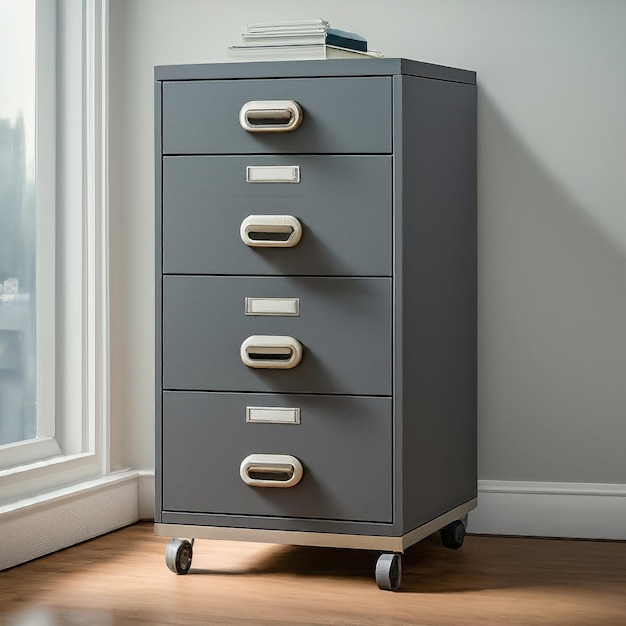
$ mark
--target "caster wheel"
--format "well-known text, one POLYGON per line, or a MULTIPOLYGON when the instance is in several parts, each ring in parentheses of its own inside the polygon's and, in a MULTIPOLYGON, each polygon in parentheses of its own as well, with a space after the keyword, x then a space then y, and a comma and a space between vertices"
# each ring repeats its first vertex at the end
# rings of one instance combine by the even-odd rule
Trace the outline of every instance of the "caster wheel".
POLYGON ((187 574, 191 565, 193 553, 192 543, 186 539, 172 538, 167 545, 165 558, 167 566, 172 572, 181 575, 187 574))
POLYGON ((446 548, 453 549, 458 549, 463 545, 465 534, 465 526, 462 520, 457 520, 441 529, 440 533, 441 541, 446 548))
POLYGON ((376 565, 375 576, 378 587, 383 590, 396 591, 400 588, 402 570, 400 554, 384 554, 379 557, 376 565))

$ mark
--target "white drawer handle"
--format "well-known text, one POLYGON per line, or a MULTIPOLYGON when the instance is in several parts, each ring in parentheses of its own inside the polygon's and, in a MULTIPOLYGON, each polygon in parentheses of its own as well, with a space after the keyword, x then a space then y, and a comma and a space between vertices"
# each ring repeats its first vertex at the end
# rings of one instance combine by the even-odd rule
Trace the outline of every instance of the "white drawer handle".
POLYGON ((254 247, 293 247, 300 241, 302 234, 302 226, 298 219, 289 215, 250 215, 243 220, 240 229, 240 235, 242 240, 247 246, 254 247))
POLYGON ((249 132, 288 132, 296 130, 301 124, 303 117, 302 109, 298 103, 292 100, 268 100, 266 101, 249 101, 242 106, 239 115, 240 126, 249 132))
POLYGON ((240 475, 245 484, 256 487, 272 487, 285 488, 292 487, 299 483, 303 476, 303 467, 298 459, 290 455, 266 454, 253 454, 246 457, 240 465, 240 475))
POLYGON ((298 340, 290 336, 257 335, 248 337, 241 345, 240 354, 242 362, 247 366, 253 368, 288 369, 294 368, 300 363, 302 356, 302 345, 298 340))

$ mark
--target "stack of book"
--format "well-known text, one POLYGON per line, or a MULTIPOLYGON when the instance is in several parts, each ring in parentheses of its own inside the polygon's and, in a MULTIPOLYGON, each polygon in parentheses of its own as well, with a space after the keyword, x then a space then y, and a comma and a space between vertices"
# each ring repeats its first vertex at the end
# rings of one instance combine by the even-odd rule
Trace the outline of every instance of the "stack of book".
POLYGON ((240 60, 296 60, 342 58, 377 58, 382 56, 379 52, 368 51, 366 40, 358 34, 332 28, 327 21, 321 19, 310 20, 274 22, 247 24, 246 31, 242 34, 243 44, 229 46, 229 53, 240 60))

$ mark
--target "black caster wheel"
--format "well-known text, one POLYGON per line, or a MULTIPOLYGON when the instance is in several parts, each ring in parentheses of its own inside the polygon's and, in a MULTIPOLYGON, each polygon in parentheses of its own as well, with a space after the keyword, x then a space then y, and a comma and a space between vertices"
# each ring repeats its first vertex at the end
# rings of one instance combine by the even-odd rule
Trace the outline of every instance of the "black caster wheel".
POLYGON ((167 566, 172 572, 181 575, 187 574, 191 566, 193 551, 192 542, 185 539, 172 538, 167 545, 165 558, 167 566))
POLYGON ((462 520, 457 520, 440 529, 440 535, 442 543, 446 548, 453 549, 458 549, 463 545, 465 534, 465 526, 462 520))
POLYGON ((401 559, 401 554, 384 554, 379 557, 376 565, 375 576, 378 587, 383 590, 396 591, 400 588, 402 570, 401 559))

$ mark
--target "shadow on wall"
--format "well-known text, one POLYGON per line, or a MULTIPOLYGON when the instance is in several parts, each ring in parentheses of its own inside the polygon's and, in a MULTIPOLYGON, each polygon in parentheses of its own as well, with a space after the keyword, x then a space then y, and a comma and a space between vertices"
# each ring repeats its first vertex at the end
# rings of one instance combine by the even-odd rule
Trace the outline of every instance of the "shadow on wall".
MULTIPOLYGON (((479 90, 479 474, 482 479, 608 483, 624 483, 623 443, 626 439, 626 381, 626 250, 604 230, 597 217, 602 205, 587 206, 577 200, 551 173, 531 151, 484 90, 479 90)), ((588 175, 601 171, 602 163, 596 162, 588 175)), ((622 183, 616 180, 614 194, 622 183)))

